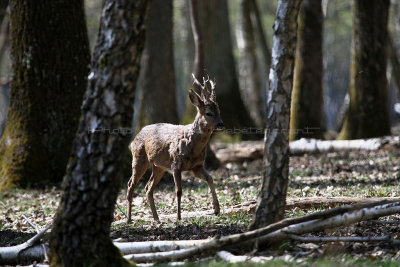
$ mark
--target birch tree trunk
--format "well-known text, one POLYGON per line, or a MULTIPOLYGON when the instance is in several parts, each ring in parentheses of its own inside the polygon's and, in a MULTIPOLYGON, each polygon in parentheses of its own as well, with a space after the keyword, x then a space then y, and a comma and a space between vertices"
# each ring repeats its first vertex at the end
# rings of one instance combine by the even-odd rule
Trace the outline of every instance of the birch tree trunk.
POLYGON ((87 81, 87 77, 90 54, 82 0, 63 1, 59 0, 49 0, 37 2, 26 0, 10 0, 11 48, 13 76, 10 93, 10 103, 7 119, 7 123, 0 144, 0 189, 12 186, 24 186, 60 182, 64 174, 75 133, 79 122, 80 108, 87 81))
POLYGON ((297 26, 297 19, 301 0, 279 0, 274 27, 272 58, 272 63, 270 73, 270 88, 267 101, 267 113, 265 135, 264 166, 264 171, 252 228, 258 228, 272 223, 278 221, 283 218, 285 205, 288 181, 289 145, 289 127, 291 96, 293 76, 294 60, 296 46, 297 26))
POLYGON ((153 0, 150 6, 148 17, 146 23, 147 34, 146 35, 145 49, 143 53, 140 90, 141 94, 141 98, 139 120, 139 128, 150 124, 163 122, 176 124, 179 122, 175 89, 176 89, 173 49, 173 25, 172 21, 173 15, 173 9, 172 0, 153 0))
POLYGON ((322 37, 323 25, 323 17, 321 0, 303 0, 299 15, 297 50, 295 64, 292 96, 289 140, 296 140, 302 138, 313 138, 322 139, 324 129, 323 102, 323 90, 322 86, 323 80, 322 47, 323 35, 322 37))
POLYGON ((82 116, 77 135, 75 139, 63 186, 63 193, 54 224, 50 241, 51 261, 51 266, 123 266, 129 264, 121 256, 118 250, 113 244, 109 236, 115 203, 122 177, 122 164, 125 150, 129 143, 133 112, 133 105, 137 80, 139 72, 141 54, 144 46, 145 36, 145 20, 149 4, 149 0, 105 0, 99 32, 94 52, 89 82, 82 108, 82 116))
POLYGON ((341 131, 338 138, 342 140, 347 139, 355 139, 377 137, 386 135, 390 135, 390 130, 389 117, 387 107, 388 84, 386 76, 387 56, 386 44, 388 39, 388 31, 387 29, 390 0, 374 1, 355 0, 354 5, 352 53, 350 75, 349 96, 350 94, 350 105, 341 131))

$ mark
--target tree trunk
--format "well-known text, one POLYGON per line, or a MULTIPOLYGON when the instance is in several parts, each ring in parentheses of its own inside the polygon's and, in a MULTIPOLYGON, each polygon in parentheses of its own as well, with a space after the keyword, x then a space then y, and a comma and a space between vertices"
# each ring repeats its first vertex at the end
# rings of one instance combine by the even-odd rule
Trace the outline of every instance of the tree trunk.
POLYGON ((258 228, 277 221, 283 218, 285 205, 288 181, 289 145, 289 126, 291 97, 293 74, 295 52, 296 48, 297 20, 301 0, 279 0, 274 27, 272 66, 270 72, 270 89, 267 101, 267 116, 266 120, 264 160, 265 165, 261 187, 257 202, 257 206, 252 228, 258 228))
MULTIPOLYGON (((204 42, 204 46, 205 68, 210 75, 210 78, 215 79, 218 87, 217 96, 222 118, 227 129, 251 127, 254 125, 242 101, 239 88, 232 48, 231 34, 229 22, 228 5, 226 0, 202 0, 198 2, 199 20, 204 42)), ((250 137, 246 135, 241 137, 245 138, 250 137)))
POLYGON ((139 72, 141 54, 144 46, 145 38, 145 19, 150 1, 144 0, 129 1, 123 0, 106 0, 104 4, 99 33, 93 56, 92 70, 89 76, 89 82, 82 108, 82 117, 72 150, 71 156, 64 179, 63 194, 54 223, 50 244, 52 266, 123 266, 128 264, 121 256, 118 250, 113 244, 109 236, 115 203, 122 178, 122 164, 125 150, 129 143, 133 112, 133 105, 137 80, 139 72))
POLYGON ((388 36, 387 25, 390 0, 376 1, 370 1, 356 0, 354 3, 352 57, 351 62, 349 94, 350 94, 350 104, 348 112, 338 139, 354 139, 367 138, 390 135, 390 130, 389 117, 387 107, 387 97, 388 85, 386 77, 387 53, 386 45, 388 36))
POLYGON ((266 68, 268 72, 266 77, 269 77, 269 72, 271 64, 271 52, 269 47, 268 46, 266 35, 264 31, 264 29, 257 0, 249 0, 252 4, 252 11, 255 28, 256 32, 258 36, 264 63, 266 68))
POLYGON ((392 71, 391 76, 393 78, 395 85, 397 89, 397 95, 399 99, 400 97, 400 63, 396 48, 391 35, 389 33, 388 38, 388 52, 392 71))
POLYGON ((175 88, 175 75, 173 49, 173 25, 172 21, 173 15, 173 11, 172 0, 153 0, 150 7, 147 21, 146 22, 147 35, 142 59, 141 86, 141 94, 142 100, 140 104, 139 129, 149 124, 164 122, 176 124, 179 122, 177 107, 175 88))
MULTIPOLYGON (((201 78, 206 76, 205 65, 205 59, 203 37, 202 31, 200 27, 198 12, 198 0, 189 0, 189 7, 191 27, 192 30, 195 49, 195 54, 193 68, 193 73, 197 79, 201 79, 201 78)), ((220 162, 216 157, 214 152, 212 151, 209 142, 207 148, 205 164, 206 167, 212 169, 216 169, 220 166, 220 162)), ((197 112, 192 104, 188 103, 190 105, 190 109, 188 109, 190 116, 194 115, 195 116, 197 112)), ((196 91, 199 92, 200 88, 195 88, 196 91)))
POLYGON ((1 23, 7 14, 7 7, 9 3, 9 1, 7 0, 0 0, 0 23, 1 23))
POLYGON ((11 0, 10 4, 11 22, 11 52, 13 59, 13 79, 11 87, 10 104, 7 123, 4 133, 0 142, 0 189, 13 185, 24 186, 42 183, 47 185, 51 182, 60 182, 64 173, 72 143, 79 121, 79 110, 87 80, 89 57, 89 48, 82 0, 64 1, 56 0, 35 2, 27 0, 21 1, 11 0))
POLYGON ((291 141, 303 138, 313 138, 322 139, 324 129, 323 122, 324 118, 323 113, 323 90, 322 86, 323 80, 322 47, 323 35, 322 37, 323 25, 323 17, 321 0, 303 0, 299 15, 298 36, 293 85, 291 108, 290 131, 289 137, 291 141))
POLYGON ((251 0, 241 0, 240 5, 240 22, 241 26, 239 39, 243 39, 238 44, 244 44, 239 46, 242 58, 239 70, 241 81, 241 88, 244 102, 249 112, 251 117, 257 126, 261 127, 264 122, 264 107, 261 89, 261 83, 259 69, 257 61, 254 28, 251 18, 252 4, 253 4, 251 0))

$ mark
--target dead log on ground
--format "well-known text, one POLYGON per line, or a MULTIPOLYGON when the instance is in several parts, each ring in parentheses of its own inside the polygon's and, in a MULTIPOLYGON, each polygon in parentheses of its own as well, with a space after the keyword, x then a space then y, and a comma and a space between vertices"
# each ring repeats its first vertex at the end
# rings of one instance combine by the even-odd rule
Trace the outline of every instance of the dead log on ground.
POLYGON ((39 262, 43 260, 45 256, 45 254, 41 245, 36 245, 51 226, 50 224, 43 230, 27 241, 19 245, 8 247, 0 247, 0 265, 14 265, 27 262, 31 262, 35 261, 39 262))
MULTIPOLYGON (((299 140, 293 141, 289 144, 291 154, 293 155, 307 153, 315 153, 339 151, 364 150, 368 150, 370 151, 379 149, 383 146, 389 144, 400 144, 400 136, 387 136, 389 137, 353 140, 328 140, 306 139, 303 138, 299 140)), ((264 141, 247 141, 236 144, 230 144, 223 148, 218 148, 218 145, 214 145, 214 149, 217 157, 222 163, 233 162, 240 162, 253 160, 262 158, 264 154, 264 141)))

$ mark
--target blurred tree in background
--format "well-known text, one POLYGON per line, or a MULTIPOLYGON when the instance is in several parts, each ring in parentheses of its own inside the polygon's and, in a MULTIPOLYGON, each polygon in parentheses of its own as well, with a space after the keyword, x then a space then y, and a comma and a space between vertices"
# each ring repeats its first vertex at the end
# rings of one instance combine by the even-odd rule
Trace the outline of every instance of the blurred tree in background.
MULTIPOLYGON (((202 32, 204 41, 205 67, 211 78, 216 80, 217 86, 217 97, 221 112, 221 116, 226 128, 230 129, 244 127, 250 127, 254 125, 245 107, 241 98, 238 81, 236 73, 236 65, 233 53, 233 47, 231 39, 231 34, 228 9, 228 2, 225 0, 203 0, 198 2, 200 28, 202 32)), ((195 113, 189 110, 187 116, 186 122, 192 121, 195 113)), ((188 108, 193 110, 191 106, 187 105, 188 108)))
MULTIPOLYGON (((1 142, 1 155, 5 153, 5 144, 22 142, 26 144, 32 140, 40 140, 40 146, 18 145, 19 156, 0 157, 0 163, 8 168, 1 168, 2 176, 13 168, 8 162, 18 162, 20 174, 30 169, 29 184, 38 178, 32 174, 41 172, 40 179, 60 180, 69 149, 68 141, 75 127, 61 128, 61 125, 74 125, 77 120, 82 90, 78 90, 85 80, 83 61, 73 63, 76 54, 83 54, 86 47, 83 43, 87 38, 76 37, 73 32, 80 32, 85 18, 74 19, 76 11, 70 12, 62 7, 58 8, 55 2, 42 13, 40 5, 32 7, 38 16, 37 24, 29 22, 34 12, 23 10, 28 14, 14 27, 25 31, 11 33, 14 37, 34 31, 41 48, 47 52, 41 56, 42 63, 35 60, 39 48, 35 46, 29 51, 27 42, 33 39, 16 37, 19 42, 13 42, 13 54, 19 49, 26 55, 13 58, 24 63, 40 64, 44 72, 33 72, 33 68, 28 69, 25 76, 15 65, 11 68, 7 35, 8 24, 6 9, 8 1, 0 1, 0 17, 3 21, 0 32, 0 82, 2 87, 0 94, 0 135, 4 127, 8 111, 10 126, 1 142), (25 140, 11 136, 11 128, 28 129, 31 125, 35 125, 25 140), (22 109, 16 108, 15 99, 8 110, 9 95, 13 100, 28 91, 35 92, 20 103, 22 109), (23 153, 27 147, 36 154, 34 163, 24 157, 30 153, 23 153), (13 75, 15 83, 10 95, 8 83, 13 75), (71 86, 71 81, 76 75, 78 86, 71 86), (18 125, 16 117, 23 118, 23 124, 18 125), (70 94, 77 98, 72 99, 62 94, 70 94), (27 105, 34 97, 35 105, 27 105), (49 26, 49 19, 43 19, 47 15, 53 23, 49 26), (45 169, 39 162, 47 162, 45 169), (37 89, 32 91, 34 82, 37 89), (60 91, 56 88, 69 88, 60 91), (55 90, 49 90, 48 84, 55 90), (68 108, 68 112, 59 112, 68 108), (53 108, 58 111, 52 113, 53 108)), ((223 118, 228 129, 241 129, 260 124, 260 118, 265 117, 273 30, 277 1, 235 0, 204 0, 199 2, 200 27, 204 32, 205 68, 218 85, 218 97, 223 118)), ((373 121, 387 107, 393 127, 400 117, 393 107, 398 100, 395 88, 399 86, 399 70, 397 66, 400 43, 400 0, 391 1, 389 24, 392 40, 389 51, 391 69, 387 72, 390 79, 391 90, 386 96, 376 95, 372 105, 366 100, 358 101, 364 108, 355 108, 355 100, 360 98, 359 94, 352 94, 348 84, 363 84, 363 90, 370 92, 363 76, 372 71, 370 62, 362 61, 357 69, 351 72, 353 76, 350 83, 350 68, 352 28, 354 1, 340 0, 331 1, 321 0, 323 26, 323 112, 310 111, 320 109, 320 100, 302 106, 301 111, 295 112, 296 88, 302 79, 295 79, 294 105, 291 123, 298 121, 295 115, 308 116, 324 115, 326 130, 333 131, 330 137, 334 138, 342 127, 347 108, 349 113, 340 138, 354 138, 348 135, 349 125, 361 125, 356 121, 363 116, 373 121), (350 108, 344 100, 347 93, 353 100, 350 108), (379 111, 367 111, 365 106, 378 106, 379 111)), ((193 70, 194 46, 190 23, 188 0, 169 0, 165 1, 154 1, 155 9, 148 22, 150 44, 143 62, 144 67, 138 87, 143 94, 135 99, 135 110, 142 110, 141 124, 163 121, 190 123, 194 114, 190 106, 186 105, 188 88, 192 86, 191 74, 193 70)), ((86 19, 91 47, 97 35, 103 0, 85 0, 86 19)), ((371 37, 369 48, 374 47, 376 54, 383 53, 383 31, 378 28, 389 15, 383 9, 381 14, 376 16, 374 28, 380 37, 371 37)), ((305 41, 303 51, 316 51, 313 47, 317 42, 305 41)), ((385 81, 377 82, 380 78, 375 80, 373 88, 383 88, 385 81)), ((381 74, 386 61, 382 59, 377 62, 381 74)), ((309 72, 296 68, 296 78, 309 72)), ((379 126, 386 131, 372 135, 387 134, 389 125, 385 122, 386 126, 379 126)), ((309 118, 306 126, 314 127, 309 118)), ((14 14, 21 12, 16 4, 14 14)), ((304 127, 299 124, 291 127, 300 129, 304 127)), ((357 132, 367 133, 364 127, 357 132)), ((261 133, 254 138, 263 139, 261 133)), ((305 94, 310 100, 315 97, 305 94)), ((373 30, 364 25, 368 32, 373 30)), ((385 114, 380 121, 386 121, 385 114)), ((250 136, 242 134, 243 139, 250 136)), ((387 89, 378 89, 381 93, 387 89)), ((313 72, 318 68, 312 67, 313 72)))
POLYGON ((172 0, 153 0, 151 4, 146 24, 147 33, 146 37, 145 48, 142 60, 141 78, 140 102, 138 127, 141 128, 146 125, 161 122, 177 124, 179 120, 176 101, 176 93, 175 74, 173 50, 173 11, 172 0))
POLYGON ((323 30, 323 16, 321 0, 303 0, 301 6, 299 15, 297 45, 294 74, 291 108, 290 133, 290 140, 294 140, 302 138, 315 138, 322 139, 324 128, 323 97, 323 58, 322 54, 323 30))
POLYGON ((261 89, 261 85, 260 72, 257 60, 256 49, 256 45, 255 26, 252 20, 252 11, 255 0, 240 0, 240 33, 238 43, 241 55, 239 63, 242 65, 239 67, 240 81, 241 89, 244 103, 256 125, 260 127, 264 125, 264 112, 265 114, 263 97, 261 89))
POLYGON ((10 104, 6 127, 0 142, 0 189, 13 185, 26 186, 39 183, 60 182, 64 174, 72 143, 78 125, 81 103, 87 80, 89 57, 89 47, 82 0, 66 1, 43 1, 39 2, 25 1, 10 1, 11 23, 11 52, 13 60, 13 79, 11 85, 10 104))
POLYGON ((388 86, 386 75, 387 58, 388 20, 390 0, 378 1, 370 1, 356 0, 354 6, 353 38, 349 92, 350 98, 350 105, 342 129, 338 138, 341 139, 352 139, 367 138, 388 135, 390 134, 390 128, 388 112, 387 108, 388 86))

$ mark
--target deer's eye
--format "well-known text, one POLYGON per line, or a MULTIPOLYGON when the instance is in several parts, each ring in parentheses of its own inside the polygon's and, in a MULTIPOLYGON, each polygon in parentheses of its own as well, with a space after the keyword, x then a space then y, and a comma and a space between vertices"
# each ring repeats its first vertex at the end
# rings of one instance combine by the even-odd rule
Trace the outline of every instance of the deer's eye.
POLYGON ((213 114, 209 112, 208 111, 205 115, 208 117, 214 116, 213 115, 213 114))

